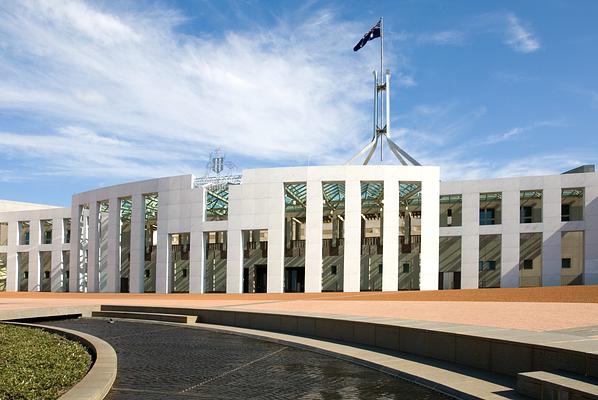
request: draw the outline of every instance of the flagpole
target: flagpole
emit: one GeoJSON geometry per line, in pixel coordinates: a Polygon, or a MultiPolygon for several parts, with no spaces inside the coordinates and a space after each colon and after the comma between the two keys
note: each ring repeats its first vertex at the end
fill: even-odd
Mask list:
{"type": "MultiPolygon", "coordinates": [[[[384,26],[383,17],[380,17],[380,29],[381,39],[380,44],[381,42],[380,53],[380,75],[381,81],[384,73],[384,26]]],[[[380,157],[381,163],[383,160],[383,139],[380,142],[380,157]]],[[[380,125],[384,119],[381,114],[384,112],[384,106],[385,105],[381,104],[380,116],[380,125]]],[[[381,98],[381,103],[384,101],[384,98],[381,98]]],[[[387,85],[385,81],[383,85],[387,85]]]]}
{"type": "Polygon", "coordinates": [[[383,17],[380,17],[381,40],[380,55],[380,74],[381,78],[384,72],[384,63],[383,65],[384,57],[384,28],[383,17]]]}

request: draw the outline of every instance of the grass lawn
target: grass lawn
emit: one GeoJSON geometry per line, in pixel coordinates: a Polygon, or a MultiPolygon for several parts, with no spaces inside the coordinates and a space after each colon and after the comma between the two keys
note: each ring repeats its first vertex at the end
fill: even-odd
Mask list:
{"type": "Polygon", "coordinates": [[[91,357],[84,346],[78,343],[39,329],[4,324],[0,324],[0,399],[56,399],[81,379],[87,372],[91,364],[91,357]]]}

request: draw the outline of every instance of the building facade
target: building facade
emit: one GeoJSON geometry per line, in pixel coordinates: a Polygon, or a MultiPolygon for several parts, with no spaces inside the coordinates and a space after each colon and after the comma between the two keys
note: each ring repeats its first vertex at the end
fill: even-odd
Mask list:
{"type": "Polygon", "coordinates": [[[37,291],[203,293],[361,291],[429,290],[459,288],[547,286],[578,284],[598,284],[598,175],[591,167],[559,175],[470,181],[440,182],[439,167],[370,165],[253,169],[245,170],[239,179],[202,180],[190,175],[148,180],[97,189],[73,195],[70,209],[0,201],[0,291],[37,291]]]}

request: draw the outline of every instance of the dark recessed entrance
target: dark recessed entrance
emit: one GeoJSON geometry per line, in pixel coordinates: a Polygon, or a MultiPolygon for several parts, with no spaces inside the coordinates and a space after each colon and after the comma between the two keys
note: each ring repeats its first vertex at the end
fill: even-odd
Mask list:
{"type": "Polygon", "coordinates": [[[284,292],[304,292],[305,288],[305,267],[287,267],[285,269],[284,292]]]}

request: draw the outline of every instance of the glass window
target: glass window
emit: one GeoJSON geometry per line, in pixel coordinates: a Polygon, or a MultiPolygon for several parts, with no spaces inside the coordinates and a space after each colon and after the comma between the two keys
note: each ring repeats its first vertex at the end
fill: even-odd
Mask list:
{"type": "Polygon", "coordinates": [[[6,222],[0,222],[0,246],[6,246],[8,243],[8,223],[6,222]]]}
{"type": "Polygon", "coordinates": [[[571,267],[571,258],[562,258],[562,268],[565,269],[570,269],[571,267]]]}
{"type": "Polygon", "coordinates": [[[538,223],[542,222],[542,202],[543,190],[529,190],[527,191],[520,191],[520,223],[538,223]]]}
{"type": "Polygon", "coordinates": [[[452,195],[440,195],[440,227],[461,226],[462,216],[462,194],[456,194],[452,195]]]}
{"type": "Polygon", "coordinates": [[[52,220],[41,220],[40,223],[41,239],[41,243],[44,244],[51,244],[52,242],[52,220]]]}
{"type": "Polygon", "coordinates": [[[344,242],[345,200],[345,182],[322,182],[322,231],[322,291],[343,291],[344,242]]]}
{"type": "Polygon", "coordinates": [[[479,225],[490,225],[501,224],[501,215],[502,197],[502,193],[498,192],[491,193],[480,193],[479,220],[479,225]]]}
{"type": "Polygon", "coordinates": [[[584,208],[584,188],[563,188],[561,198],[561,219],[563,222],[583,220],[584,208]]]}
{"type": "Polygon", "coordinates": [[[488,209],[480,209],[480,225],[494,225],[495,223],[495,210],[491,208],[486,208],[488,209]]]}
{"type": "Polygon", "coordinates": [[[70,243],[71,229],[71,219],[69,218],[64,218],[63,221],[63,243],[67,244],[70,243]]]}
{"type": "Polygon", "coordinates": [[[19,233],[19,245],[29,245],[30,243],[30,222],[28,221],[19,221],[18,225],[19,233]]]}

